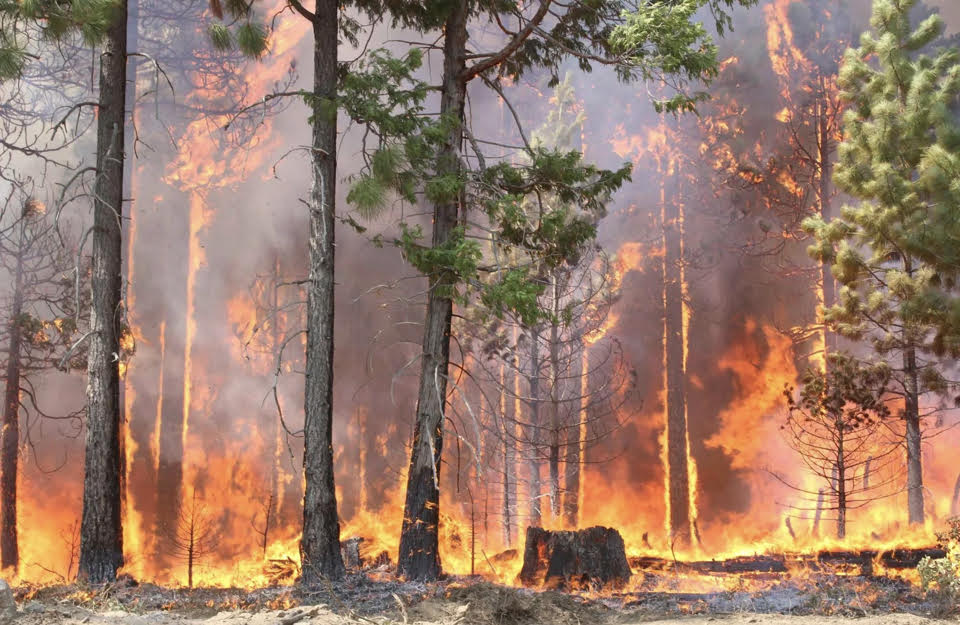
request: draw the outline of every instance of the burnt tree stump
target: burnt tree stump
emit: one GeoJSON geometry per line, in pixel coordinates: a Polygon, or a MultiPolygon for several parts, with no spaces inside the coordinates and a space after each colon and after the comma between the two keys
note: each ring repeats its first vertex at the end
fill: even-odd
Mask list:
{"type": "Polygon", "coordinates": [[[624,542],[618,530],[598,526],[578,531],[550,531],[537,527],[527,527],[522,569],[518,577],[523,586],[565,589],[619,587],[627,583],[632,573],[626,558],[624,542]]]}

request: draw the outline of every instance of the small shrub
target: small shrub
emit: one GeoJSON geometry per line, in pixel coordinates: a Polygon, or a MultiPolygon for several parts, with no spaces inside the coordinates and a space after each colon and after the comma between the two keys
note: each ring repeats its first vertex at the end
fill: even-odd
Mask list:
{"type": "Polygon", "coordinates": [[[933,603],[934,610],[937,616],[944,616],[957,612],[960,604],[960,517],[949,519],[949,528],[946,532],[938,533],[938,539],[947,552],[947,557],[936,559],[925,556],[918,564],[917,569],[920,577],[922,589],[933,603]]]}

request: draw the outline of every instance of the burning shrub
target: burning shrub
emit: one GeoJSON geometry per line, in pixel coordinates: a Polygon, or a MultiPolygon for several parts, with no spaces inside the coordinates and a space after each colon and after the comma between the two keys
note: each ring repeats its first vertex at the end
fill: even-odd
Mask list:
{"type": "Polygon", "coordinates": [[[936,559],[926,556],[919,563],[917,567],[921,582],[922,589],[933,602],[936,616],[944,616],[956,612],[960,603],[960,517],[955,517],[948,520],[949,528],[946,532],[936,534],[938,539],[947,552],[946,557],[936,559]]]}

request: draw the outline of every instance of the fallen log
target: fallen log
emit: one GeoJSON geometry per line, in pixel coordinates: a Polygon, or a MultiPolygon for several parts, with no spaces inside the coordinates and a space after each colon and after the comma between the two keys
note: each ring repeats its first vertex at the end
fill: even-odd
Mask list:
{"type": "Polygon", "coordinates": [[[724,560],[700,561],[676,561],[654,556],[631,557],[628,562],[633,572],[675,572],[709,574],[722,573],[787,573],[792,568],[804,568],[814,571],[844,572],[864,576],[873,576],[874,564],[878,563],[888,570],[902,570],[915,568],[923,557],[940,558],[945,557],[945,551],[937,548],[919,548],[915,549],[898,549],[881,552],[874,550],[848,551],[822,551],[810,554],[774,554],[736,557],[724,560]]]}
{"type": "Polygon", "coordinates": [[[626,558],[623,539],[616,530],[599,526],[577,531],[550,531],[537,527],[527,527],[522,569],[517,579],[525,586],[564,589],[592,589],[621,587],[629,581],[631,570],[626,558]]]}
{"type": "Polygon", "coordinates": [[[916,568],[922,558],[927,557],[934,559],[946,558],[947,554],[946,550],[939,548],[927,548],[923,549],[896,549],[883,552],[880,557],[880,562],[884,567],[892,569],[905,569],[916,568]]]}

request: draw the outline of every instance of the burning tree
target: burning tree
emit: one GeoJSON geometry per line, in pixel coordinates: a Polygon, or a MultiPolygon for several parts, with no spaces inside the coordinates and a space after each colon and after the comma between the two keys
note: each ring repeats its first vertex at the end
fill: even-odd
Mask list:
{"type": "Polygon", "coordinates": [[[56,367],[71,368],[80,364],[75,356],[71,358],[70,348],[81,320],[77,313],[80,300],[74,297],[75,250],[65,247],[58,234],[54,219],[37,200],[28,197],[21,200],[20,209],[4,211],[5,222],[0,230],[0,268],[9,281],[2,314],[9,320],[0,333],[0,342],[5,360],[5,392],[2,436],[0,440],[0,566],[16,570],[19,565],[17,518],[18,459],[22,434],[29,436],[31,418],[49,417],[41,408],[36,388],[40,376],[56,367]],[[27,421],[21,429],[21,419],[25,417],[27,421]]]}
{"type": "MultiPolygon", "coordinates": [[[[846,536],[847,511],[866,505],[877,497],[878,490],[889,485],[885,480],[870,479],[872,472],[882,474],[882,467],[896,448],[879,440],[878,433],[890,411],[884,398],[891,371],[884,366],[865,365],[849,354],[839,352],[828,355],[827,368],[809,368],[802,376],[800,392],[796,395],[792,386],[787,386],[784,392],[789,408],[785,428],[788,443],[797,452],[807,469],[824,486],[816,492],[815,530],[823,510],[836,512],[836,536],[841,539],[846,536]]],[[[795,487],[806,495],[815,495],[812,491],[795,487]]]]}
{"type": "Polygon", "coordinates": [[[922,418],[919,399],[927,392],[944,392],[948,386],[933,360],[924,357],[931,350],[935,313],[917,304],[920,294],[937,289],[941,279],[929,257],[939,218],[947,212],[955,222],[957,209],[953,187],[944,179],[941,164],[958,158],[957,136],[960,130],[951,107],[960,90],[960,66],[956,49],[938,50],[932,58],[921,52],[941,36],[945,27],[937,14],[913,28],[909,14],[917,1],[875,0],[871,20],[873,31],[862,35],[860,48],[846,51],[838,82],[851,109],[844,116],[844,139],[839,148],[839,159],[834,180],[840,188],[861,203],[844,207],[841,216],[831,220],[816,216],[805,221],[803,227],[817,238],[809,251],[819,261],[831,263],[834,276],[842,286],[838,303],[826,311],[826,321],[842,336],[869,341],[877,355],[886,362],[895,383],[891,388],[905,402],[898,415],[904,426],[907,472],[908,515],[910,523],[923,523],[924,513],[921,444],[922,418]],[[891,356],[899,356],[900,362],[893,365],[891,356]]]}

